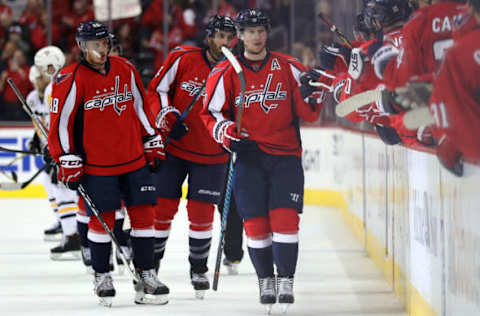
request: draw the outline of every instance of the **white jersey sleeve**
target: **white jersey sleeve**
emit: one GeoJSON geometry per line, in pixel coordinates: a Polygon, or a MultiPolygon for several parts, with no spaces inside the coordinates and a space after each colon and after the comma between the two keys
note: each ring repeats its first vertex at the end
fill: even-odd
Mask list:
{"type": "Polygon", "coordinates": [[[50,82],[45,89],[44,94],[43,107],[45,115],[45,124],[47,128],[48,129],[49,129],[50,119],[50,115],[49,115],[51,103],[52,101],[52,86],[53,86],[52,82],[50,82]]]}

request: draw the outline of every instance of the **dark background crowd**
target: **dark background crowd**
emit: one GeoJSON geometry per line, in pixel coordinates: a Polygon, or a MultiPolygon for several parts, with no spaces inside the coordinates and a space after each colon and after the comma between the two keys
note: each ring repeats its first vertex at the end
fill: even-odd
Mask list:
{"type": "MultiPolygon", "coordinates": [[[[142,14],[137,17],[112,21],[111,28],[123,50],[122,54],[137,67],[146,86],[163,61],[165,52],[180,44],[193,45],[202,45],[205,37],[205,27],[211,15],[218,14],[234,17],[239,10],[248,7],[260,7],[269,15],[272,21],[269,44],[271,49],[291,54],[298,58],[308,67],[316,66],[317,49],[323,44],[330,44],[334,39],[332,34],[328,29],[316,16],[319,11],[329,16],[350,37],[355,14],[360,7],[360,0],[191,0],[141,0],[142,14]],[[168,24],[167,43],[164,38],[164,22],[168,24]],[[168,12],[164,12],[164,1],[168,2],[168,12]]],[[[48,39],[49,17],[46,0],[0,0],[0,119],[5,125],[9,122],[27,121],[28,117],[21,111],[11,111],[16,107],[21,108],[16,96],[7,83],[6,78],[11,77],[25,97],[33,88],[28,78],[29,69],[33,62],[33,57],[36,51],[49,44],[48,39]]],[[[78,24],[95,18],[93,0],[51,0],[51,44],[60,47],[66,55],[66,65],[79,59],[79,51],[75,41],[75,31],[78,24]]],[[[322,121],[334,119],[333,110],[327,107],[322,115],[322,121]]]]}

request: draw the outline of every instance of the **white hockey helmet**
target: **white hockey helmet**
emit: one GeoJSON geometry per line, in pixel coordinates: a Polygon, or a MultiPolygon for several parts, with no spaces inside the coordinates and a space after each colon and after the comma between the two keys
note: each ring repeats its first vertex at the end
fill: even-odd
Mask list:
{"type": "Polygon", "coordinates": [[[58,47],[54,46],[47,46],[42,48],[35,54],[34,59],[34,63],[41,71],[47,75],[52,77],[56,75],[63,67],[65,63],[65,56],[62,51],[58,47]],[[48,73],[48,68],[51,64],[54,69],[54,73],[48,73]]]}
{"type": "Polygon", "coordinates": [[[29,79],[32,84],[34,85],[36,84],[36,80],[41,76],[41,74],[37,67],[37,66],[34,65],[30,67],[29,75],[29,79]]]}

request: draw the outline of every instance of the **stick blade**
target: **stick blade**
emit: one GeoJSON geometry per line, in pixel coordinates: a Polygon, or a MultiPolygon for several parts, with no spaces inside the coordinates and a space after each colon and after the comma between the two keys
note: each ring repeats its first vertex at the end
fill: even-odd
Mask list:
{"type": "Polygon", "coordinates": [[[344,117],[349,114],[362,107],[378,100],[381,100],[382,92],[383,91],[375,89],[373,90],[365,91],[365,92],[357,94],[338,104],[335,109],[336,115],[340,117],[344,117]]]}
{"type": "Polygon", "coordinates": [[[428,126],[434,124],[434,120],[433,117],[430,112],[428,107],[421,107],[407,112],[405,115],[403,119],[403,123],[407,129],[414,130],[418,129],[422,126],[428,126]]]}
{"type": "Polygon", "coordinates": [[[23,183],[2,182],[4,183],[0,183],[0,190],[7,191],[12,191],[21,190],[22,188],[22,184],[23,183]]]}

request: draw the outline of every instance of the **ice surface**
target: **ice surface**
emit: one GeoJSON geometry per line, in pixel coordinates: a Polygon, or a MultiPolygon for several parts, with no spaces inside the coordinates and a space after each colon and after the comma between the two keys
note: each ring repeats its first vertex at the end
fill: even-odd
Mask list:
{"type": "MultiPolygon", "coordinates": [[[[0,222],[0,316],[15,315],[63,315],[179,315],[213,316],[218,315],[265,315],[265,311],[258,301],[257,280],[248,256],[244,258],[239,268],[240,274],[236,276],[221,275],[218,292],[207,291],[204,301],[196,300],[189,280],[188,251],[188,225],[184,202],[174,222],[159,278],[169,286],[171,291],[169,304],[162,306],[140,306],[133,303],[133,289],[128,272],[121,276],[114,272],[113,276],[117,294],[110,309],[98,305],[97,299],[93,294],[92,276],[86,274],[84,267],[80,261],[52,262],[49,258],[49,249],[57,244],[43,242],[43,230],[52,223],[52,214],[46,199],[0,199],[0,210],[2,218],[0,222]]],[[[393,294],[380,272],[365,255],[359,242],[355,239],[342,219],[340,213],[332,209],[307,206],[301,220],[300,245],[300,255],[295,282],[296,303],[289,309],[288,315],[406,315],[399,301],[393,294]]],[[[209,263],[211,280],[218,239],[218,217],[216,217],[214,235],[209,263]]],[[[272,315],[281,315],[281,306],[273,306],[272,315]]]]}

